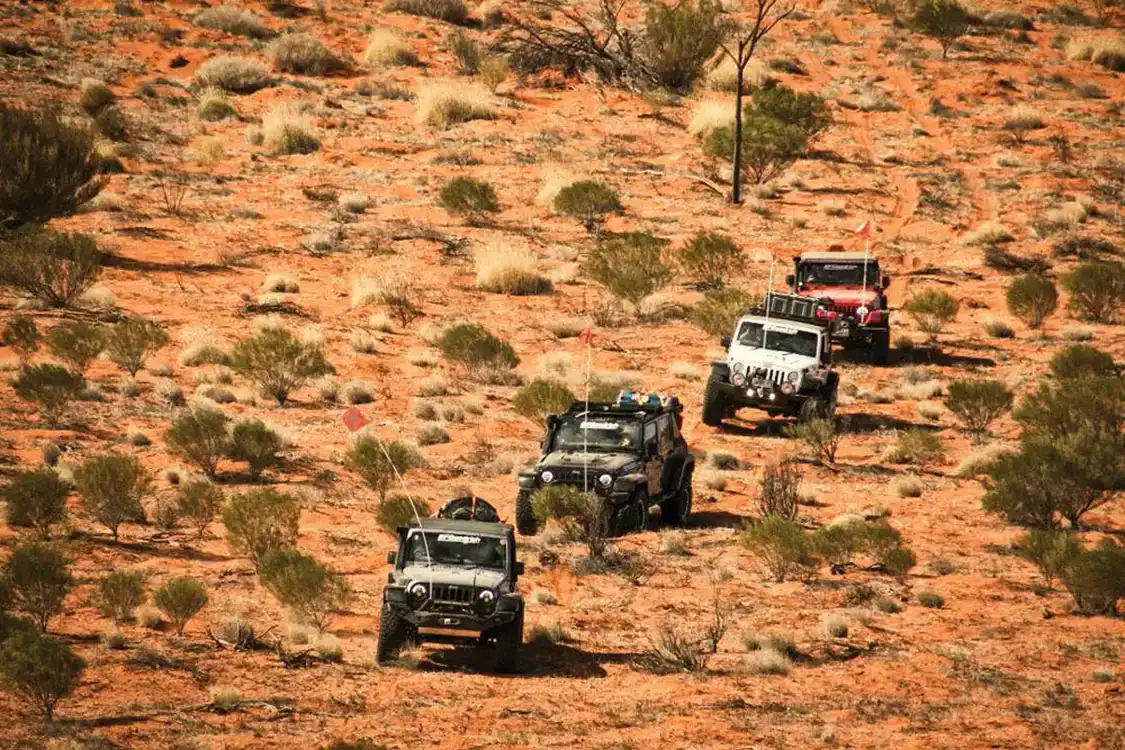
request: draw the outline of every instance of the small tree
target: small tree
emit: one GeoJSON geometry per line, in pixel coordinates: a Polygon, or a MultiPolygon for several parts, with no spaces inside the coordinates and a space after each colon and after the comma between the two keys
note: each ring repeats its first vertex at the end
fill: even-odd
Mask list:
{"type": "Polygon", "coordinates": [[[744,528],[739,541],[750,553],[756,557],[777,582],[782,582],[799,570],[808,572],[815,571],[819,562],[815,556],[812,540],[794,520],[771,514],[754,520],[744,528]]]}
{"type": "Polygon", "coordinates": [[[1023,536],[1015,543],[1020,555],[1037,566],[1042,574],[1048,587],[1052,586],[1055,579],[1082,550],[1081,540],[1073,532],[1033,529],[1023,536]]]}
{"type": "Polygon", "coordinates": [[[948,51],[956,40],[968,31],[970,18],[968,12],[955,0],[923,0],[913,17],[913,25],[918,31],[937,40],[941,47],[943,59],[947,59],[948,51]]]}
{"type": "Polygon", "coordinates": [[[180,494],[177,500],[177,506],[180,516],[185,519],[196,529],[199,538],[202,538],[222,506],[224,498],[222,491],[209,482],[197,480],[184,483],[180,489],[180,494]]]}
{"type": "Polygon", "coordinates": [[[832,465],[835,461],[835,457],[842,436],[834,420],[817,418],[804,422],[800,422],[786,427],[785,432],[787,436],[803,441],[812,453],[815,459],[823,464],[832,465]]]}
{"type": "Polygon", "coordinates": [[[123,622],[131,618],[133,611],[145,602],[144,577],[140,572],[115,571],[107,575],[99,581],[98,588],[97,603],[100,613],[116,622],[123,622]]]}
{"type": "Polygon", "coordinates": [[[134,318],[118,324],[107,332],[105,346],[106,353],[109,359],[133,376],[144,367],[144,363],[151,354],[168,344],[168,336],[160,323],[142,318],[134,318]]]}
{"type": "Polygon", "coordinates": [[[512,407],[517,413],[534,422],[541,425],[548,415],[562,413],[576,400],[574,394],[565,386],[553,380],[535,380],[518,390],[512,398],[512,407]]]}
{"type": "Polygon", "coordinates": [[[721,3],[700,0],[696,6],[689,2],[670,5],[655,3],[647,7],[643,40],[643,55],[648,69],[660,85],[673,91],[687,92],[702,75],[707,61],[711,59],[729,30],[721,3]]]}
{"type": "Polygon", "coordinates": [[[983,506],[986,510],[998,513],[1013,523],[1039,529],[1048,530],[1057,528],[1059,511],[1067,502],[1067,495],[1076,489],[1067,472],[1073,469],[1062,453],[1053,446],[1041,441],[1032,440],[1024,442],[1019,453],[1003,454],[994,461],[988,472],[992,480],[983,499],[983,506]]]}
{"type": "Polygon", "coordinates": [[[1010,284],[1006,294],[1008,310],[1032,329],[1038,329],[1046,318],[1058,308],[1058,293],[1054,283],[1040,275],[1032,273],[1016,279],[1010,284]]]}
{"type": "Polygon", "coordinates": [[[42,631],[46,631],[49,620],[62,611],[65,598],[73,586],[73,579],[69,571],[67,562],[60,553],[50,546],[39,543],[17,545],[3,567],[3,578],[7,583],[14,608],[31,618],[42,631]]]}
{"type": "Polygon", "coordinates": [[[301,387],[310,379],[331,373],[333,369],[327,360],[320,344],[303,342],[285,329],[266,329],[255,334],[252,338],[238,342],[234,348],[231,367],[257,384],[264,394],[276,399],[279,405],[284,405],[293,391],[301,387]]]}
{"type": "Polygon", "coordinates": [[[40,538],[45,540],[50,537],[52,526],[63,521],[66,516],[66,501],[70,491],[68,485],[61,480],[56,472],[47,467],[36,471],[26,471],[18,473],[0,490],[0,497],[5,501],[7,522],[12,526],[32,528],[40,538]]]}
{"type": "Polygon", "coordinates": [[[559,214],[580,221],[591,234],[599,230],[606,216],[610,214],[621,214],[624,209],[616,192],[603,182],[586,180],[573,183],[562,189],[554,198],[554,209],[559,214]]]}
{"type": "Polygon", "coordinates": [[[83,510],[91,519],[107,527],[116,543],[120,524],[131,521],[144,521],[145,513],[140,501],[150,492],[151,479],[135,455],[115,453],[107,453],[89,457],[74,471],[75,483],[82,500],[83,510]]]}
{"type": "Polygon", "coordinates": [[[235,425],[231,437],[230,455],[233,459],[247,462],[252,479],[257,480],[263,470],[280,462],[278,453],[286,447],[283,439],[277,432],[260,420],[242,420],[235,425]]]}
{"type": "Polygon", "coordinates": [[[1125,302],[1125,263],[1107,262],[1084,262],[1063,278],[1063,286],[1070,294],[1068,308],[1076,315],[1084,319],[1102,322],[1112,322],[1120,316],[1122,307],[1125,302]]]}
{"type": "Polygon", "coordinates": [[[208,604],[208,597],[205,586],[200,582],[185,575],[171,579],[155,592],[154,602],[158,609],[172,622],[177,634],[182,636],[187,623],[208,604]]]}
{"type": "Polygon", "coordinates": [[[603,286],[615,296],[635,304],[667,285],[673,278],[673,269],[663,261],[664,249],[668,242],[646,233],[626,233],[608,237],[589,253],[586,263],[586,270],[589,277],[603,286]]]}
{"type": "Polygon", "coordinates": [[[932,345],[934,343],[946,324],[955,319],[959,309],[959,302],[947,292],[930,287],[924,290],[909,300],[905,306],[906,311],[910,315],[921,330],[928,335],[932,345]]]}
{"type": "Polygon", "coordinates": [[[1078,380],[1086,378],[1114,377],[1117,373],[1117,368],[1110,354],[1094,347],[1083,344],[1074,344],[1055,354],[1050,361],[1050,367],[1053,377],[1061,381],[1078,380]]]}
{"type": "Polygon", "coordinates": [[[764,516],[775,516],[789,520],[796,519],[799,496],[798,492],[801,476],[794,460],[787,458],[765,466],[759,490],[758,499],[759,509],[764,516]]]}
{"type": "Polygon", "coordinates": [[[1061,578],[1074,599],[1076,608],[1079,613],[1090,615],[1115,615],[1118,611],[1118,603],[1125,598],[1125,550],[1113,540],[1106,538],[1095,548],[1081,552],[1071,559],[1062,570],[1061,578]]]}
{"type": "Polygon", "coordinates": [[[686,274],[701,288],[718,289],[724,286],[727,279],[742,270],[744,258],[741,248],[726,236],[718,233],[699,233],[687,242],[677,253],[677,262],[686,274]]]}
{"type": "Polygon", "coordinates": [[[486,377],[490,371],[504,371],[511,370],[520,362],[511,345],[493,335],[482,326],[475,323],[463,322],[452,325],[444,331],[437,341],[437,346],[445,358],[462,365],[467,369],[471,377],[478,378],[486,377]]]}
{"type": "Polygon", "coordinates": [[[325,568],[312,555],[305,555],[290,547],[270,551],[263,558],[259,576],[268,590],[301,622],[311,624],[321,632],[327,627],[331,613],[337,611],[346,606],[351,597],[351,592],[343,578],[325,568]]]}
{"type": "Polygon", "coordinates": [[[477,226],[482,222],[487,214],[495,214],[501,210],[495,191],[491,185],[487,182],[466,177],[456,177],[444,185],[440,193],[439,203],[447,211],[462,218],[471,226],[477,226]]]}
{"type": "MultiPolygon", "coordinates": [[[[796,162],[807,150],[808,138],[800,127],[788,124],[755,111],[748,111],[743,119],[741,146],[738,150],[740,168],[737,179],[732,176],[733,181],[739,183],[749,178],[754,184],[762,184],[778,177],[796,162]]],[[[720,159],[735,150],[734,129],[728,125],[712,129],[703,141],[703,155],[709,158],[720,159]]]]}
{"type": "Polygon", "coordinates": [[[55,709],[61,700],[71,695],[78,683],[86,664],[67,644],[33,631],[17,632],[5,641],[0,649],[0,678],[5,688],[19,695],[41,712],[47,722],[52,721],[55,709]]]}
{"type": "Polygon", "coordinates": [[[758,89],[752,96],[753,105],[757,113],[798,129],[803,133],[808,144],[816,139],[831,123],[831,116],[826,107],[824,99],[815,93],[799,93],[785,86],[758,89]]]}
{"type": "Polygon", "coordinates": [[[360,475],[372,490],[378,493],[381,501],[385,499],[387,492],[395,480],[396,474],[403,475],[409,471],[424,466],[424,460],[417,450],[403,443],[395,441],[385,442],[373,435],[367,434],[358,438],[345,459],[345,466],[360,475]]]}
{"type": "Polygon", "coordinates": [[[85,235],[61,233],[35,226],[26,226],[0,239],[0,287],[8,287],[39,300],[53,307],[70,307],[96,282],[101,273],[102,256],[93,239],[85,235]]]}
{"type": "Polygon", "coordinates": [[[1011,409],[1013,401],[1013,394],[1004,383],[998,380],[983,380],[969,381],[955,381],[949,385],[946,401],[946,407],[963,422],[975,441],[979,442],[987,434],[989,425],[1001,415],[1011,409]]]}
{"type": "Polygon", "coordinates": [[[164,436],[168,451],[198,467],[209,478],[214,478],[219,460],[231,451],[231,439],[227,429],[227,418],[216,410],[200,408],[178,417],[164,436]]]}
{"type": "Polygon", "coordinates": [[[396,535],[399,528],[410,525],[420,517],[427,517],[431,511],[425,501],[400,494],[391,495],[380,501],[376,510],[376,519],[379,526],[392,535],[396,535]]]}
{"type": "Polygon", "coordinates": [[[53,356],[63,361],[78,375],[84,375],[90,363],[101,354],[105,347],[104,330],[99,326],[78,322],[67,322],[54,327],[47,335],[48,349],[53,356]]]}
{"type": "Polygon", "coordinates": [[[16,315],[6,325],[0,338],[0,343],[10,347],[17,353],[21,366],[27,366],[38,349],[42,339],[41,335],[33,319],[27,316],[16,315]]]}
{"type": "Polygon", "coordinates": [[[550,519],[554,519],[563,526],[567,537],[580,540],[586,544],[589,558],[600,559],[605,556],[610,528],[610,509],[602,498],[593,492],[584,493],[576,487],[564,485],[548,485],[538,490],[531,498],[533,515],[543,525],[550,519]]]}
{"type": "Polygon", "coordinates": [[[300,502],[296,496],[269,488],[263,488],[233,496],[222,511],[222,520],[227,531],[227,541],[233,550],[250,558],[255,570],[259,570],[262,558],[271,550],[295,546],[298,536],[300,509],[300,502]]]}
{"type": "Polygon", "coordinates": [[[716,336],[731,335],[738,321],[754,304],[755,297],[738,287],[726,287],[722,289],[710,291],[705,294],[703,300],[692,310],[691,319],[694,324],[710,334],[716,336]]]}
{"type": "Polygon", "coordinates": [[[42,364],[25,367],[13,385],[17,396],[24,400],[38,405],[44,422],[51,425],[57,425],[70,402],[79,396],[85,387],[85,380],[80,376],[73,374],[65,368],[49,364],[42,364]]]}

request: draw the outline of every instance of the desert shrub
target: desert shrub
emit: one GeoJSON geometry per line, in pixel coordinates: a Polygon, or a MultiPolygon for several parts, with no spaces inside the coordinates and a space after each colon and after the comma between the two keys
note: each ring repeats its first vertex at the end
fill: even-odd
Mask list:
{"type": "Polygon", "coordinates": [[[620,214],[624,210],[617,193],[602,181],[582,180],[570,184],[559,190],[553,201],[553,207],[558,214],[582,222],[588,231],[594,231],[603,221],[608,214],[620,214]]]}
{"type": "Polygon", "coordinates": [[[1085,261],[1102,259],[1104,255],[1119,255],[1123,252],[1113,243],[1105,239],[1071,235],[1063,238],[1053,246],[1053,253],[1059,257],[1073,257],[1079,260],[1085,261]]]}
{"type": "Polygon", "coordinates": [[[585,493],[576,487],[563,485],[547,485],[536,492],[531,499],[533,514],[542,525],[552,518],[561,525],[567,538],[580,540],[586,545],[589,558],[599,561],[606,556],[610,516],[609,510],[604,500],[593,492],[585,493]]]}
{"type": "Polygon", "coordinates": [[[227,542],[236,553],[244,554],[249,558],[255,569],[259,570],[263,557],[272,550],[294,546],[297,540],[300,509],[299,497],[270,488],[263,488],[232,496],[221,512],[221,517],[227,532],[227,542]]]}
{"type": "Polygon", "coordinates": [[[220,6],[206,9],[196,15],[193,19],[193,24],[200,28],[219,30],[232,34],[258,40],[270,39],[274,33],[261,22],[254,13],[231,4],[225,4],[220,6]]]}
{"type": "Polygon", "coordinates": [[[854,523],[836,523],[820,528],[812,535],[810,542],[817,555],[830,565],[834,572],[842,571],[852,563],[854,557],[866,549],[866,541],[864,535],[865,523],[860,520],[854,523]]]}
{"type": "Polygon", "coordinates": [[[48,349],[53,356],[63,361],[77,374],[83,375],[90,364],[103,350],[105,345],[104,332],[101,327],[80,322],[64,322],[51,329],[47,336],[48,349]]]}
{"type": "Polygon", "coordinates": [[[99,580],[96,600],[99,611],[105,616],[117,622],[127,621],[132,615],[132,611],[145,602],[144,576],[140,573],[114,571],[99,580]]]}
{"type": "MultiPolygon", "coordinates": [[[[693,110],[692,116],[688,124],[688,132],[697,138],[704,139],[713,131],[718,128],[732,125],[734,121],[734,109],[729,101],[703,100],[693,110]]],[[[732,79],[731,86],[736,85],[732,79]]]]}
{"type": "Polygon", "coordinates": [[[502,55],[490,55],[482,59],[479,66],[479,74],[481,79],[485,84],[490,92],[495,93],[501,84],[506,81],[510,70],[508,58],[502,55]]]}
{"type": "Polygon", "coordinates": [[[724,287],[727,279],[735,275],[742,269],[744,258],[741,248],[726,236],[718,233],[699,233],[691,239],[677,252],[676,257],[678,263],[688,277],[701,287],[715,289],[724,287]]]}
{"type": "Polygon", "coordinates": [[[20,632],[5,640],[0,651],[0,680],[5,688],[19,695],[41,712],[46,721],[52,721],[57,704],[63,699],[71,695],[78,684],[86,663],[65,643],[36,632],[20,632]]]}
{"type": "Polygon", "coordinates": [[[776,462],[766,464],[760,484],[758,498],[758,506],[763,516],[775,516],[790,520],[796,518],[799,496],[800,472],[793,460],[785,459],[776,462]]]}
{"type": "Polygon", "coordinates": [[[421,499],[412,499],[406,495],[396,494],[381,499],[376,511],[376,519],[379,526],[391,534],[396,535],[399,528],[412,525],[420,517],[427,517],[431,511],[421,499]]]}
{"type": "Polygon", "coordinates": [[[818,564],[811,539],[796,522],[778,515],[767,515],[752,522],[743,529],[739,541],[763,566],[776,582],[782,582],[799,571],[814,572],[818,564]]]}
{"type": "Polygon", "coordinates": [[[1001,415],[1011,409],[1013,401],[1013,394],[1004,383],[998,380],[965,380],[952,382],[949,386],[945,402],[948,409],[962,421],[976,441],[986,435],[990,424],[1001,415]]]}
{"type": "Polygon", "coordinates": [[[925,608],[940,609],[944,607],[945,603],[945,599],[938,593],[931,591],[923,591],[917,594],[917,601],[925,608]]]}
{"type": "Polygon", "coordinates": [[[899,434],[897,441],[888,453],[887,459],[895,463],[914,464],[925,467],[938,462],[944,457],[945,447],[938,435],[928,430],[920,428],[912,428],[899,434]]]}
{"type": "Polygon", "coordinates": [[[107,527],[116,543],[120,524],[130,521],[144,521],[145,515],[141,502],[151,489],[151,479],[136,456],[112,452],[88,457],[74,472],[75,484],[82,500],[83,512],[93,520],[107,527]]]}
{"type": "Polygon", "coordinates": [[[424,466],[424,460],[417,450],[406,444],[395,441],[383,441],[373,435],[362,435],[354,443],[345,460],[345,467],[360,475],[372,490],[378,493],[381,500],[385,499],[387,492],[395,481],[397,475],[403,475],[410,471],[424,466]]]}
{"type": "Polygon", "coordinates": [[[637,304],[642,300],[670,283],[674,275],[672,268],[664,262],[663,258],[666,241],[645,233],[624,233],[610,236],[602,240],[597,247],[589,252],[585,264],[586,271],[590,278],[602,285],[616,297],[637,304]]]}
{"type": "Polygon", "coordinates": [[[313,556],[303,554],[292,548],[280,548],[268,552],[263,558],[259,572],[260,578],[267,589],[302,623],[310,624],[322,632],[327,626],[331,613],[345,607],[350,597],[350,591],[343,578],[325,568],[313,556]]]}
{"type": "Polygon", "coordinates": [[[133,376],[144,367],[144,363],[150,355],[166,345],[169,339],[163,326],[158,322],[142,318],[132,318],[116,325],[106,332],[105,351],[108,358],[133,376]]]}
{"type": "Polygon", "coordinates": [[[8,587],[12,609],[28,616],[41,630],[45,631],[50,619],[62,611],[65,598],[73,586],[73,580],[66,560],[54,547],[40,543],[16,545],[2,568],[2,577],[8,587]]]}
{"type": "Polygon", "coordinates": [[[428,424],[421,427],[417,434],[417,443],[421,446],[428,446],[449,443],[450,439],[449,433],[441,425],[435,424],[428,424]]]}
{"type": "Polygon", "coordinates": [[[479,119],[494,119],[496,115],[496,104],[488,90],[481,86],[462,82],[435,82],[425,86],[419,91],[415,104],[415,123],[445,130],[456,124],[479,119]]]}
{"type": "Polygon", "coordinates": [[[674,91],[690,91],[697,80],[703,76],[706,63],[713,57],[728,29],[721,3],[699,0],[698,4],[682,3],[673,5],[653,4],[647,8],[641,48],[646,67],[659,85],[674,91]]]}
{"type": "Polygon", "coordinates": [[[447,37],[447,44],[458,64],[458,72],[463,75],[475,75],[479,71],[480,59],[480,51],[478,45],[463,30],[456,30],[447,37]]]}
{"type": "Polygon", "coordinates": [[[949,50],[957,39],[968,32],[971,16],[956,0],[923,0],[917,7],[912,19],[912,25],[920,32],[935,39],[941,45],[943,60],[947,57],[949,50]]]}
{"type": "Polygon", "coordinates": [[[814,93],[798,93],[784,85],[760,89],[753,94],[752,100],[755,110],[760,114],[773,119],[786,125],[795,127],[804,134],[808,142],[815,140],[831,123],[831,116],[828,112],[823,98],[814,93]]]}
{"type": "MultiPolygon", "coordinates": [[[[0,104],[0,218],[0,229],[13,229],[29,224],[42,224],[53,218],[72,214],[83,204],[95,197],[104,185],[104,179],[98,176],[101,162],[91,130],[73,125],[54,108],[26,109],[0,104]]],[[[10,251],[6,246],[0,253],[0,259],[10,251]]],[[[0,269],[8,265],[0,260],[0,269]]]]}
{"type": "Polygon", "coordinates": [[[1009,522],[1040,529],[1055,529],[1058,524],[1058,516],[1080,497],[1085,496],[1074,464],[1056,447],[1038,440],[1025,440],[1019,452],[999,455],[988,469],[991,480],[983,500],[983,508],[1004,516],[1009,522]]]}
{"type": "Polygon", "coordinates": [[[537,269],[537,258],[531,251],[503,244],[489,246],[474,254],[477,287],[490,292],[505,293],[519,296],[545,294],[553,291],[553,283],[537,269]]]}
{"type": "Polygon", "coordinates": [[[1125,598],[1125,550],[1113,540],[1106,538],[1095,548],[1080,552],[1068,562],[1061,572],[1063,583],[1074,598],[1076,610],[1082,614],[1095,615],[1115,615],[1118,611],[1118,602],[1125,598]]]}
{"type": "Polygon", "coordinates": [[[1051,586],[1056,578],[1074,558],[1082,552],[1081,540],[1073,532],[1034,529],[1019,538],[1015,545],[1020,555],[1037,566],[1042,574],[1047,586],[1051,586]]]}
{"type": "Polygon", "coordinates": [[[208,602],[208,596],[204,584],[188,576],[181,576],[170,579],[155,592],[153,599],[155,606],[170,620],[178,635],[182,635],[185,628],[189,621],[205,607],[208,602]]]}
{"type": "Polygon", "coordinates": [[[181,487],[177,502],[177,506],[180,516],[185,519],[196,529],[198,536],[202,537],[220,509],[224,499],[221,490],[210,483],[205,481],[196,480],[184,483],[181,487]]]}
{"type": "Polygon", "coordinates": [[[439,204],[451,213],[461,217],[470,225],[479,225],[487,214],[494,214],[500,212],[500,206],[493,188],[488,182],[466,177],[454,177],[442,187],[439,198],[439,204]]]}
{"type": "Polygon", "coordinates": [[[0,498],[5,502],[7,523],[14,527],[30,527],[43,539],[49,538],[52,526],[62,522],[66,516],[66,501],[69,494],[69,486],[59,478],[58,474],[49,468],[15,473],[0,490],[0,498]]]}
{"type": "MultiPolygon", "coordinates": [[[[53,307],[64,308],[71,307],[94,285],[102,271],[102,256],[92,238],[82,234],[68,234],[34,226],[25,226],[16,231],[0,237],[0,287],[7,287],[39,300],[53,307]]],[[[4,114],[0,109],[0,126],[4,114]]],[[[5,178],[0,178],[1,191],[5,178]]]]}
{"type": "Polygon", "coordinates": [[[346,68],[348,63],[335,54],[319,40],[310,34],[296,33],[282,35],[270,45],[269,54],[275,69],[282,72],[312,75],[326,75],[346,68]]]}
{"type": "Polygon", "coordinates": [[[388,0],[385,8],[389,11],[396,11],[418,16],[432,18],[454,24],[465,24],[468,19],[468,10],[462,0],[388,0]]]}
{"type": "Polygon", "coordinates": [[[689,637],[675,625],[669,622],[661,625],[655,635],[648,635],[649,645],[633,662],[633,668],[646,672],[659,675],[673,674],[679,672],[704,672],[713,653],[705,638],[689,637]]]}
{"type": "Polygon", "coordinates": [[[208,60],[200,66],[195,75],[195,82],[202,87],[211,87],[232,93],[249,94],[273,84],[268,68],[259,61],[229,56],[218,56],[208,60]]]}
{"type": "Polygon", "coordinates": [[[1090,377],[1111,377],[1117,375],[1117,368],[1110,354],[1094,347],[1083,344],[1074,344],[1052,356],[1050,363],[1051,374],[1058,380],[1077,380],[1090,377]]]}
{"type": "Polygon", "coordinates": [[[445,358],[465,366],[472,377],[479,377],[491,370],[510,370],[519,363],[519,359],[510,345],[490,333],[483,327],[475,323],[463,322],[455,324],[444,331],[436,343],[445,358]]]}
{"type": "Polygon", "coordinates": [[[231,434],[230,449],[229,455],[236,460],[248,463],[251,477],[256,480],[264,469],[276,465],[280,460],[278,453],[285,448],[285,441],[277,432],[260,420],[247,420],[236,422],[231,434]]]}
{"type": "Polygon", "coordinates": [[[537,424],[543,424],[548,415],[561,413],[567,409],[575,399],[574,395],[565,385],[553,380],[535,380],[518,390],[512,398],[512,408],[519,414],[537,424]]]}
{"type": "Polygon", "coordinates": [[[1042,323],[1058,307],[1058,293],[1053,282],[1040,275],[1032,273],[1016,279],[1009,285],[1006,295],[1009,312],[1024,322],[1029,328],[1038,329],[1042,323]]]}
{"type": "Polygon", "coordinates": [[[33,319],[23,315],[16,315],[9,320],[0,334],[0,344],[7,346],[16,351],[21,365],[26,366],[37,351],[42,341],[42,337],[33,319]]]}
{"type": "Polygon", "coordinates": [[[1104,322],[1112,322],[1118,318],[1122,307],[1125,302],[1125,265],[1118,262],[1087,262],[1079,265],[1062,280],[1063,286],[1071,294],[1067,306],[1074,314],[1083,319],[1104,322]]]}
{"type": "Polygon", "coordinates": [[[306,105],[292,102],[279,102],[268,110],[262,121],[262,131],[263,141],[274,155],[310,154],[318,150],[320,145],[316,127],[306,105]]]}
{"type": "Polygon", "coordinates": [[[831,419],[814,419],[809,421],[796,423],[785,428],[787,436],[804,442],[811,452],[816,460],[825,464],[834,464],[835,457],[842,435],[838,430],[835,421],[831,419]]]}
{"type": "Polygon", "coordinates": [[[364,61],[370,65],[389,66],[410,66],[419,64],[418,56],[400,34],[390,29],[375,29],[370,35],[364,54],[364,61]]]}
{"type": "Polygon", "coordinates": [[[271,329],[257,332],[252,338],[241,341],[235,345],[231,362],[232,369],[246,376],[257,385],[264,394],[276,399],[279,405],[284,405],[293,391],[301,387],[310,379],[330,373],[332,369],[319,344],[303,342],[285,329],[271,329]]]}
{"type": "Polygon", "coordinates": [[[754,305],[755,297],[738,287],[727,287],[707,292],[702,301],[692,310],[691,321],[696,325],[711,335],[731,335],[740,317],[754,305]]]}
{"type": "MultiPolygon", "coordinates": [[[[807,151],[808,137],[800,127],[788,124],[748,108],[743,119],[741,148],[743,173],[738,178],[744,181],[748,179],[755,184],[763,184],[781,175],[807,151]]],[[[734,126],[720,126],[709,131],[703,140],[702,149],[704,156],[719,161],[729,159],[734,147],[734,126]]]]}
{"type": "Polygon", "coordinates": [[[58,424],[69,403],[80,395],[86,387],[85,380],[80,376],[74,374],[65,368],[49,364],[42,364],[25,367],[13,384],[16,395],[23,400],[38,404],[43,420],[50,425],[58,424]]]}
{"type": "Polygon", "coordinates": [[[987,334],[992,338],[1005,339],[1010,339],[1015,337],[1015,332],[1011,325],[1003,321],[989,320],[984,323],[983,326],[987,334]]]}
{"type": "Polygon", "coordinates": [[[944,291],[933,288],[927,288],[909,300],[905,306],[907,312],[922,331],[928,335],[931,342],[935,342],[946,324],[955,319],[959,309],[959,303],[953,296],[944,291]]]}
{"type": "Polygon", "coordinates": [[[231,441],[227,430],[226,417],[217,411],[209,409],[195,409],[174,420],[165,437],[167,448],[172,455],[182,458],[200,469],[209,478],[214,478],[219,460],[230,452],[231,441]]]}

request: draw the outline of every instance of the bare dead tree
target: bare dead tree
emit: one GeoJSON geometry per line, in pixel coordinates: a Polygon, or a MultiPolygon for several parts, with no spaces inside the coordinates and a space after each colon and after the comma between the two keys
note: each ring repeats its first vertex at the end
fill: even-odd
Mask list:
{"type": "Polygon", "coordinates": [[[761,41],[773,30],[776,25],[793,13],[796,4],[790,0],[751,0],[753,19],[750,25],[741,27],[734,32],[730,40],[719,45],[723,53],[733,61],[736,67],[735,120],[733,139],[731,204],[741,204],[742,138],[742,100],[744,71],[761,41]]]}

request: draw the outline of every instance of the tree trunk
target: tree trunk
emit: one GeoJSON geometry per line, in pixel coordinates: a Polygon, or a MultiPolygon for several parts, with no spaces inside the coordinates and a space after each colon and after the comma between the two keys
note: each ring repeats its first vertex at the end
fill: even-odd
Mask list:
{"type": "Polygon", "coordinates": [[[732,182],[731,203],[736,205],[741,203],[741,181],[742,159],[741,149],[742,133],[742,95],[744,70],[749,58],[743,58],[743,45],[739,44],[739,57],[736,63],[736,69],[735,116],[733,138],[732,173],[732,182]]]}

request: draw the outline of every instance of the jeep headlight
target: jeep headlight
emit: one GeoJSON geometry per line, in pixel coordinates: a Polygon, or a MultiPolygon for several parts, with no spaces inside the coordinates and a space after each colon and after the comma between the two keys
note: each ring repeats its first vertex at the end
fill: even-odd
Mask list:
{"type": "Polygon", "coordinates": [[[486,589],[479,592],[475,600],[474,605],[478,612],[486,613],[491,611],[495,606],[497,597],[494,591],[486,589]]]}
{"type": "Polygon", "coordinates": [[[598,482],[600,486],[607,489],[613,485],[614,479],[612,475],[608,474],[603,474],[598,477],[598,482]]]}
{"type": "Polygon", "coordinates": [[[862,322],[865,320],[870,310],[865,306],[859,306],[856,311],[856,316],[859,321],[862,322]]]}
{"type": "Polygon", "coordinates": [[[793,371],[788,373],[787,378],[788,382],[792,383],[796,383],[800,379],[801,375],[799,371],[793,371]]]}
{"type": "Polygon", "coordinates": [[[411,606],[416,607],[420,606],[426,600],[428,591],[426,585],[420,582],[416,582],[407,589],[408,597],[411,606]]]}
{"type": "Polygon", "coordinates": [[[792,395],[796,390],[796,386],[791,382],[784,382],[780,387],[781,392],[786,395],[792,395]]]}
{"type": "Polygon", "coordinates": [[[745,369],[745,365],[741,363],[735,363],[732,368],[734,373],[742,373],[745,369]]]}
{"type": "Polygon", "coordinates": [[[740,372],[735,372],[731,377],[731,382],[734,386],[739,387],[745,384],[746,380],[745,375],[740,372]]]}
{"type": "Polygon", "coordinates": [[[550,470],[544,471],[540,474],[540,478],[544,484],[549,484],[553,481],[554,477],[553,473],[550,470]]]}

